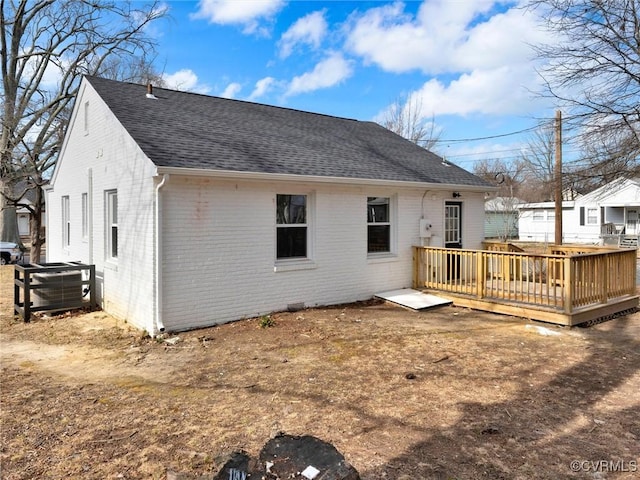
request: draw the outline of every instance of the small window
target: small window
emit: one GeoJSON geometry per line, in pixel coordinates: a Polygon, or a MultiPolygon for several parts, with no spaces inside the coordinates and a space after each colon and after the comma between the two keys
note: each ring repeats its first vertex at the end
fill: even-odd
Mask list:
{"type": "Polygon", "coordinates": [[[390,197],[367,197],[367,228],[368,232],[367,245],[367,253],[391,253],[391,230],[390,207],[390,197]]]}
{"type": "Polygon", "coordinates": [[[545,218],[544,211],[540,210],[534,210],[533,213],[533,221],[536,222],[541,222],[545,220],[545,218]]]}
{"type": "Polygon", "coordinates": [[[276,200],[276,222],[277,250],[276,255],[277,259],[296,259],[308,257],[308,235],[307,212],[307,195],[284,195],[278,194],[276,200]]]}
{"type": "Polygon", "coordinates": [[[70,247],[70,235],[71,231],[70,216],[70,205],[69,196],[62,196],[62,241],[64,249],[70,247]]]}
{"type": "Polygon", "coordinates": [[[106,255],[107,259],[114,260],[118,259],[118,209],[117,192],[116,190],[106,191],[106,255]]]}
{"type": "Polygon", "coordinates": [[[88,194],[83,192],[81,197],[82,201],[82,238],[85,239],[88,237],[88,194]]]}
{"type": "Polygon", "coordinates": [[[598,209],[596,208],[588,208],[587,211],[587,224],[590,225],[596,225],[598,222],[598,209]]]}

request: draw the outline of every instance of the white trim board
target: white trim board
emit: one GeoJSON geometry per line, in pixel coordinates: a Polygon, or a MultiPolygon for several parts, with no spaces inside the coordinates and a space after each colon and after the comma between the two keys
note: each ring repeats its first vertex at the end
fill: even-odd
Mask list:
{"type": "Polygon", "coordinates": [[[374,295],[375,298],[379,298],[388,301],[416,310],[420,310],[452,304],[451,300],[444,299],[435,295],[425,293],[412,289],[405,288],[405,289],[394,290],[380,293],[374,295]]]}

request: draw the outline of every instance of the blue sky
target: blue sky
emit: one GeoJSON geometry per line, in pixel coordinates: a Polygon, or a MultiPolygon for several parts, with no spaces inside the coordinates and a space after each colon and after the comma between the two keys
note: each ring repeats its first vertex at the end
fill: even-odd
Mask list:
{"type": "Polygon", "coordinates": [[[519,156],[531,133],[474,141],[457,140],[496,136],[535,127],[537,118],[552,118],[556,106],[534,95],[541,85],[530,45],[551,39],[537,25],[533,13],[520,8],[517,1],[468,0],[370,1],[200,0],[202,1],[166,1],[171,18],[153,27],[159,43],[157,66],[163,72],[167,84],[173,88],[363,120],[378,120],[396,99],[410,95],[419,100],[424,118],[434,119],[443,141],[433,150],[469,170],[477,159],[519,156]]]}

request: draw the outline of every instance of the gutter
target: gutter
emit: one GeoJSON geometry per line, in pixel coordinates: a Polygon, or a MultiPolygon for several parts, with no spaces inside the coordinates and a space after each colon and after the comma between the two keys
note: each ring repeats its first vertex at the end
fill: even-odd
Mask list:
{"type": "Polygon", "coordinates": [[[155,324],[150,333],[155,337],[155,331],[164,332],[165,328],[163,321],[163,275],[162,260],[163,256],[162,215],[162,207],[160,191],[169,179],[169,174],[165,173],[155,189],[155,239],[154,237],[155,251],[154,265],[155,271],[155,324]]]}
{"type": "Polygon", "coordinates": [[[402,187],[413,187],[421,189],[428,188],[432,190],[451,190],[471,192],[489,192],[498,190],[498,186],[465,185],[409,181],[387,180],[323,176],[268,173],[225,170],[217,170],[175,167],[157,167],[158,174],[164,174],[242,180],[269,181],[286,181],[299,183],[304,182],[314,183],[373,186],[402,187]]]}

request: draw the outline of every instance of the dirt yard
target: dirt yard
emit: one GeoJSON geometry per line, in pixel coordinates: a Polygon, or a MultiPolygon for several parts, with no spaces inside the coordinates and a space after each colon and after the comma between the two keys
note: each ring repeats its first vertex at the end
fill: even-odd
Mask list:
{"type": "Polygon", "coordinates": [[[476,479],[640,479],[640,314],[636,313],[586,329],[568,329],[453,307],[418,313],[377,302],[272,315],[273,326],[261,328],[261,318],[176,335],[156,341],[101,312],[37,319],[26,325],[11,316],[13,267],[0,267],[2,389],[0,454],[2,479],[165,479],[168,470],[196,474],[210,473],[223,454],[242,449],[255,456],[270,437],[280,431],[295,435],[313,435],[333,444],[360,473],[363,480],[476,479]]]}

